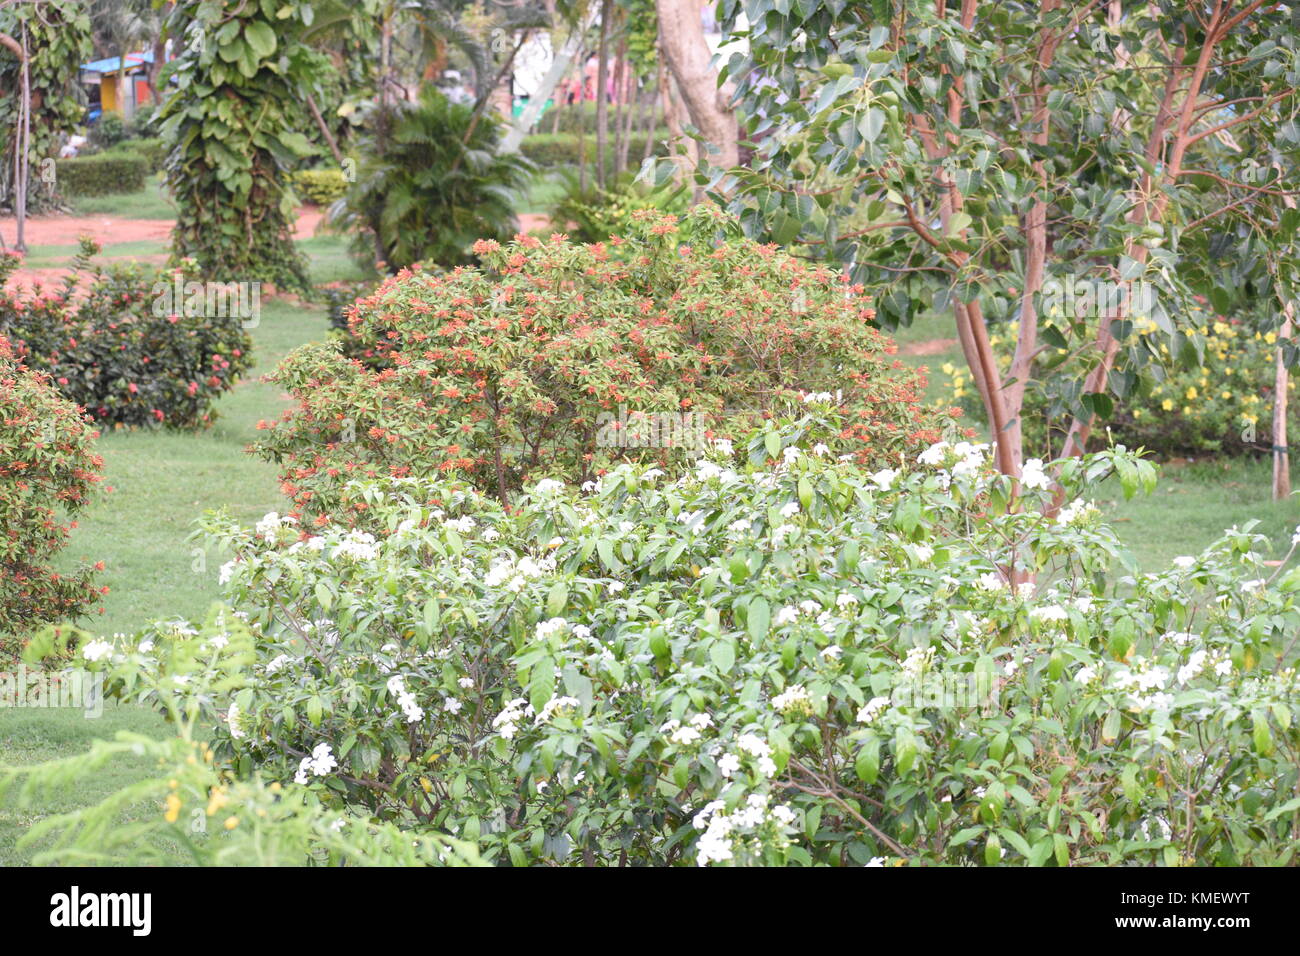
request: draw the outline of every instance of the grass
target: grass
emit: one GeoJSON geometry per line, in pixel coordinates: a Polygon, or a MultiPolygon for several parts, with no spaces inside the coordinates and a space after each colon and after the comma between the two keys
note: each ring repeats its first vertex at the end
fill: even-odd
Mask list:
{"type": "MultiPolygon", "coordinates": [[[[68,708],[24,708],[0,710],[0,765],[29,766],[87,752],[95,739],[111,739],[119,730],[163,738],[168,732],[162,716],[144,707],[106,703],[102,716],[89,720],[80,710],[68,708]]],[[[150,769],[143,758],[123,758],[104,766],[79,789],[42,793],[36,806],[21,807],[12,798],[0,803],[0,866],[28,865],[45,844],[18,848],[17,841],[41,818],[89,806],[147,776],[150,769]]],[[[124,814],[123,823],[159,812],[157,805],[142,804],[124,814]]],[[[173,854],[177,864],[183,863],[179,845],[163,841],[158,847],[173,854]]]]}
{"type": "Polygon", "coordinates": [[[256,437],[256,421],[275,417],[288,400],[279,387],[260,381],[292,347],[325,337],[326,323],[323,311],[274,301],[264,304],[260,324],[253,330],[255,370],[218,403],[219,420],[209,431],[191,434],[158,430],[125,430],[104,434],[97,449],[105,460],[105,484],[113,488],[82,515],[65,556],[70,560],[106,561],[102,582],[110,587],[103,615],[92,621],[94,629],[109,633],[128,632],[159,617],[201,617],[217,594],[216,575],[222,557],[194,550],[199,546],[187,540],[195,521],[205,510],[225,508],[237,521],[250,522],[283,505],[275,466],[246,454],[242,449],[256,437]]]}
{"type": "Polygon", "coordinates": [[[117,194],[89,197],[74,197],[69,201],[74,215],[84,217],[101,215],[122,218],[160,220],[168,220],[176,218],[176,207],[171,201],[162,182],[162,174],[158,173],[151,176],[142,190],[132,193],[117,194]]]}

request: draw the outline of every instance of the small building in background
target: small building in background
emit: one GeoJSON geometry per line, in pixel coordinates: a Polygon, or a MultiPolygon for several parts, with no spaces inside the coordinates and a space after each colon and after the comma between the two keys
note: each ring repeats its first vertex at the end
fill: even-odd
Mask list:
{"type": "Polygon", "coordinates": [[[153,52],[127,53],[124,57],[109,57],[81,65],[81,77],[88,96],[89,116],[92,122],[103,112],[113,112],[129,120],[138,107],[151,100],[146,79],[147,72],[153,61],[153,52]]]}

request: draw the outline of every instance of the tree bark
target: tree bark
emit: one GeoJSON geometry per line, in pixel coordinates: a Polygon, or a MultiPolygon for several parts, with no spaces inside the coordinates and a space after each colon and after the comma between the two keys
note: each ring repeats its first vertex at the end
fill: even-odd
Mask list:
{"type": "Polygon", "coordinates": [[[612,12],[612,0],[601,0],[596,88],[596,162],[595,181],[598,188],[604,188],[606,177],[606,166],[608,139],[608,104],[607,89],[609,77],[608,60],[609,34],[609,23],[612,12]]]}
{"type": "Polygon", "coordinates": [[[738,130],[734,111],[729,105],[730,87],[718,88],[718,75],[711,66],[712,55],[704,35],[700,0],[656,0],[659,23],[660,46],[692,123],[704,138],[717,152],[708,158],[713,165],[728,168],[738,164],[738,130]]]}
{"type": "Polygon", "coordinates": [[[1274,391],[1274,405],[1272,430],[1273,484],[1273,501],[1280,501],[1289,497],[1291,493],[1289,466],[1288,432],[1287,426],[1289,373],[1284,360],[1283,341],[1291,339],[1294,314],[1294,304],[1290,301],[1286,305],[1286,318],[1280,332],[1276,352],[1276,365],[1274,391]]]}

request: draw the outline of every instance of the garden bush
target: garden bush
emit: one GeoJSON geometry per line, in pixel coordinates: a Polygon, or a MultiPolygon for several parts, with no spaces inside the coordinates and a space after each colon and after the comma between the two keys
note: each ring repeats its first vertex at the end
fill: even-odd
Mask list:
{"type": "Polygon", "coordinates": [[[313,530],[273,513],[247,531],[214,517],[209,532],[237,554],[221,576],[253,636],[253,654],[231,654],[243,630],[213,636],[179,625],[81,648],[89,667],[106,669],[111,692],[140,701],[178,694],[207,720],[214,763],[238,777],[308,785],[327,808],[472,843],[488,862],[522,865],[802,864],[1277,865],[1293,861],[1300,818],[1295,636],[1300,625],[1300,569],[1265,565],[1264,538],[1234,527],[1203,553],[1142,574],[1087,497],[1109,478],[1131,494],[1154,485],[1154,468],[1121,449],[1058,464],[1068,505],[1053,517],[1043,507],[1052,495],[1039,461],[1026,468],[1024,507],[1007,508],[1012,483],[990,467],[987,446],[939,443],[895,468],[870,473],[825,451],[839,424],[819,399],[802,418],[775,421],[734,448],[725,442],[674,482],[657,469],[624,463],[583,490],[542,480],[510,508],[455,481],[386,480],[354,483],[349,492],[367,504],[370,532],[335,524],[313,530]]]}
{"type": "Polygon", "coordinates": [[[116,156],[125,154],[139,156],[144,160],[150,174],[160,172],[166,157],[166,146],[163,139],[156,138],[132,139],[124,141],[112,149],[100,155],[116,156]]]}
{"type": "Polygon", "coordinates": [[[364,475],[425,476],[456,471],[502,499],[543,475],[576,482],[596,477],[617,460],[636,457],[671,469],[693,461],[705,433],[730,437],[770,411],[809,393],[835,394],[842,425],[833,448],[880,467],[936,439],[949,419],[922,406],[925,379],[893,357],[896,346],[870,326],[870,301],[826,267],[810,267],[780,250],[738,237],[716,243],[717,232],[737,225],[714,207],[697,206],[683,223],[651,213],[637,214],[630,237],[592,246],[524,237],[506,246],[487,240],[476,245],[484,266],[437,276],[418,271],[400,274],[355,305],[343,346],[309,346],[291,353],[275,376],[300,402],[280,423],[259,423],[268,432],[255,448],[284,467],[284,489],[305,513],[338,515],[342,483],[364,475]]]}
{"type": "MultiPolygon", "coordinates": [[[[1092,445],[1097,449],[1111,440],[1146,449],[1164,458],[1213,454],[1270,454],[1277,336],[1273,331],[1256,331],[1247,321],[1204,315],[1197,316],[1194,327],[1205,330],[1201,336],[1202,351],[1192,365],[1171,355],[1170,340],[1149,320],[1136,320],[1128,344],[1155,352],[1161,365],[1151,381],[1114,400],[1112,411],[1093,434],[1092,445]]],[[[1060,450],[1070,419],[1059,385],[1069,377],[1044,376],[1045,386],[1027,391],[1024,409],[1026,447],[1034,454],[1050,456],[1060,450]]],[[[949,381],[944,400],[961,405],[967,414],[980,421],[984,416],[983,406],[966,369],[947,364],[941,369],[949,381]]],[[[1019,327],[1012,321],[989,338],[1003,368],[1008,367],[1019,327]]],[[[1072,361],[1065,349],[1046,347],[1039,361],[1053,364],[1072,361]]],[[[1300,408],[1290,406],[1291,429],[1300,428],[1300,408]]]]}
{"type": "MultiPolygon", "coordinates": [[[[95,421],[115,425],[162,425],[179,429],[196,429],[210,424],[215,418],[214,404],[251,365],[251,339],[240,316],[190,314],[189,302],[167,315],[155,307],[159,283],[173,289],[176,281],[193,281],[193,270],[160,271],[136,264],[111,266],[107,271],[91,264],[90,257],[99,250],[93,242],[85,241],[61,290],[39,289],[28,295],[19,290],[0,290],[0,336],[8,337],[19,360],[28,367],[46,373],[62,395],[83,408],[95,421]]],[[[0,262],[0,287],[18,261],[11,258],[0,262]]]]}
{"type": "Polygon", "coordinates": [[[0,484],[0,664],[13,656],[17,641],[41,623],[77,617],[101,594],[93,583],[94,567],[57,571],[52,563],[67,541],[72,517],[86,504],[99,478],[102,460],[92,452],[92,440],[98,435],[73,403],[60,396],[46,375],[20,366],[9,343],[0,335],[0,484]]]}
{"type": "Polygon", "coordinates": [[[479,238],[507,239],[515,230],[514,196],[527,186],[532,165],[518,154],[498,153],[502,124],[496,116],[475,116],[471,105],[452,103],[433,87],[425,87],[416,103],[402,103],[371,113],[366,138],[357,151],[363,156],[356,181],[330,213],[330,224],[354,235],[353,252],[359,263],[371,268],[381,261],[389,272],[420,263],[449,267],[472,262],[471,245],[479,238]]]}
{"type": "Polygon", "coordinates": [[[143,189],[150,171],[149,161],[140,153],[119,149],[113,151],[56,160],[56,180],[59,191],[65,196],[94,196],[136,192],[143,189]]]}
{"type": "Polygon", "coordinates": [[[348,183],[341,169],[334,168],[322,168],[297,171],[290,176],[290,183],[298,197],[304,202],[323,207],[328,206],[342,198],[347,193],[348,183]]]}
{"type": "MultiPolygon", "coordinates": [[[[561,165],[578,165],[580,156],[579,140],[576,133],[546,133],[534,133],[524,138],[520,145],[520,152],[539,167],[547,167],[561,165]]],[[[645,148],[645,135],[640,133],[634,133],[629,138],[629,156],[632,162],[639,164],[645,148]]],[[[668,153],[665,143],[669,135],[666,128],[654,131],[653,155],[665,157],[668,153]]],[[[596,146],[594,138],[589,136],[586,145],[586,157],[588,164],[594,164],[596,146]]]]}
{"type": "Polygon", "coordinates": [[[105,150],[117,145],[128,138],[129,133],[127,124],[120,114],[110,111],[103,111],[98,120],[91,128],[89,132],[89,141],[96,149],[105,150]]]}
{"type": "Polygon", "coordinates": [[[639,183],[631,171],[623,174],[607,189],[591,186],[584,190],[575,172],[567,171],[563,175],[564,193],[551,211],[549,220],[575,241],[589,243],[606,241],[613,235],[624,234],[632,224],[632,214],[640,210],[656,210],[662,213],[681,214],[687,210],[690,197],[685,187],[668,184],[657,188],[639,183]]]}

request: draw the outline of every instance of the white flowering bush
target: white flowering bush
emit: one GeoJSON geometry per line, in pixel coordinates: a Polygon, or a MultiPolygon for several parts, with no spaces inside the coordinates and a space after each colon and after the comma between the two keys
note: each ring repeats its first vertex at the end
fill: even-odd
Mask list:
{"type": "MultiPolygon", "coordinates": [[[[254,638],[250,655],[189,700],[212,721],[214,760],[239,780],[252,775],[310,789],[324,806],[403,829],[458,838],[491,862],[520,864],[1281,864],[1291,862],[1300,829],[1294,657],[1300,570],[1266,565],[1265,540],[1242,527],[1166,571],[1140,573],[1086,496],[1109,479],[1131,494],[1154,485],[1154,468],[1122,449],[1031,469],[1016,502],[982,446],[937,444],[915,460],[871,474],[826,453],[815,402],[804,418],[775,423],[737,450],[723,442],[679,480],[629,464],[580,489],[539,482],[508,511],[464,485],[395,480],[351,486],[369,523],[363,528],[307,528],[274,514],[249,531],[215,519],[209,529],[238,555],[222,575],[254,638]],[[1045,474],[1056,474],[1070,501],[1053,517],[1040,507],[1052,492],[1045,474]]],[[[157,635],[152,655],[114,645],[100,648],[121,694],[138,693],[137,671],[183,678],[189,667],[161,650],[176,637],[157,635]]]]}
{"type": "Polygon", "coordinates": [[[59,654],[70,641],[78,641],[82,663],[108,674],[120,696],[149,700],[165,713],[176,734],[160,740],[125,730],[109,741],[96,741],[88,753],[23,768],[0,768],[0,796],[24,807],[40,806],[52,794],[64,792],[124,759],[145,760],[154,767],[150,773],[88,807],[38,818],[18,843],[36,850],[34,862],[41,865],[129,864],[134,865],[176,865],[177,859],[203,866],[481,866],[475,847],[433,831],[416,833],[322,801],[317,790],[252,773],[239,775],[217,758],[207,742],[208,701],[224,698],[245,683],[255,655],[251,631],[226,609],[216,608],[204,626],[196,628],[183,621],[163,622],[132,638],[94,639],[74,629],[46,629],[28,648],[33,656],[59,654]]]}

